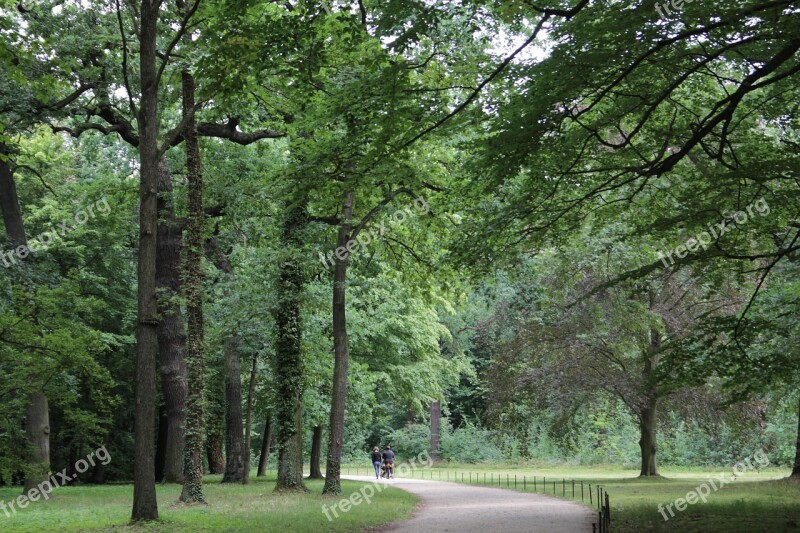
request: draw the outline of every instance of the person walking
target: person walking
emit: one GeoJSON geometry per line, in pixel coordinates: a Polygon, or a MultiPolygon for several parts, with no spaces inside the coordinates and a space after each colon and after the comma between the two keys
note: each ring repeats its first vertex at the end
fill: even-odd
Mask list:
{"type": "Polygon", "coordinates": [[[376,479],[379,479],[380,475],[380,469],[382,461],[382,455],[380,451],[379,447],[375,446],[373,450],[371,455],[371,459],[375,470],[376,479]]]}
{"type": "Polygon", "coordinates": [[[383,462],[386,467],[389,480],[394,478],[394,474],[393,469],[395,458],[395,454],[392,450],[392,446],[387,445],[382,455],[383,462]]]}

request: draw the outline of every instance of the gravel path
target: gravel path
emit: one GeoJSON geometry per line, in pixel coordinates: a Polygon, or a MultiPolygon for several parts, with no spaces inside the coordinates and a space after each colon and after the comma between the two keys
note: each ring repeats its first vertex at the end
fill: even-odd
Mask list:
{"type": "MultiPolygon", "coordinates": [[[[587,533],[592,531],[592,523],[597,521],[596,514],[586,507],[577,503],[538,494],[524,493],[502,489],[436,481],[408,479],[393,479],[382,483],[400,488],[420,497],[423,501],[411,519],[391,524],[381,531],[407,533],[436,532],[485,533],[525,532],[530,533],[587,533]]],[[[374,478],[366,476],[342,476],[353,480],[375,482],[374,478]]]]}

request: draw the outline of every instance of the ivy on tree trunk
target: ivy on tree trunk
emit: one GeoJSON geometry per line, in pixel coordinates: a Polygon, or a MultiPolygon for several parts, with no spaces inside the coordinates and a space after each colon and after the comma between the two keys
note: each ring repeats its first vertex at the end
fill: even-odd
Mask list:
{"type": "Polygon", "coordinates": [[[285,218],[281,239],[287,251],[279,266],[276,308],[275,312],[276,334],[276,352],[274,360],[274,372],[276,379],[275,413],[277,430],[278,473],[275,491],[305,490],[303,479],[303,440],[302,401],[305,384],[305,374],[302,350],[301,302],[304,290],[305,282],[301,259],[298,255],[301,230],[306,227],[307,217],[305,202],[301,201],[291,206],[285,218]]]}
{"type": "Polygon", "coordinates": [[[188,217],[186,241],[185,289],[188,318],[188,347],[186,360],[188,371],[188,391],[186,440],[184,456],[184,483],[180,501],[190,503],[206,503],[202,485],[203,476],[202,457],[204,438],[204,375],[205,363],[202,260],[204,253],[203,225],[205,216],[203,204],[203,183],[199,148],[194,117],[195,107],[195,82],[191,74],[185,69],[182,74],[183,112],[186,125],[184,134],[187,166],[188,198],[188,217]]]}

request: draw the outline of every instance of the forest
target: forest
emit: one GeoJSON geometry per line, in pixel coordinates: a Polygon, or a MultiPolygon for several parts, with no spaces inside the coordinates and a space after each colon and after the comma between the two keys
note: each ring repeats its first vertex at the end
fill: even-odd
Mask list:
{"type": "MultiPolygon", "coordinates": [[[[560,480],[544,498],[566,497],[568,481],[604,485],[614,531],[793,531],[800,520],[800,3],[787,0],[0,0],[0,476],[0,531],[222,531],[354,531],[402,520],[431,497],[404,477],[425,478],[444,495],[466,475],[511,488],[540,476],[560,480]],[[406,468],[371,505],[339,505],[337,518],[319,511],[375,482],[370,452],[389,446],[406,468]],[[736,482],[693,505],[686,491],[733,467],[736,482]],[[669,515],[661,507],[685,495],[691,511],[669,515]]],[[[446,531],[430,521],[396,531],[446,531]]],[[[502,521],[496,531],[530,531],[502,521]]]]}

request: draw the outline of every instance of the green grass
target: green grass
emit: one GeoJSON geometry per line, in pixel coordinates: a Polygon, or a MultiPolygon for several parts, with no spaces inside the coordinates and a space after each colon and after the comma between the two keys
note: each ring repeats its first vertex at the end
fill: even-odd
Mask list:
{"type": "MultiPolygon", "coordinates": [[[[177,502],[181,487],[173,485],[158,485],[160,522],[145,526],[129,526],[133,485],[63,487],[55,490],[50,501],[33,502],[9,518],[0,510],[0,531],[17,533],[49,531],[66,532],[78,531],[149,532],[249,532],[356,532],[410,516],[418,501],[417,497],[391,487],[375,494],[370,504],[362,503],[328,521],[322,510],[323,503],[329,507],[363,487],[364,482],[342,481],[343,496],[337,498],[321,495],[322,481],[307,481],[308,494],[274,494],[274,472],[267,478],[253,478],[250,485],[221,485],[219,476],[206,476],[205,492],[209,506],[186,506],[177,502]]],[[[20,487],[1,487],[0,500],[7,502],[21,495],[20,487]]]]}
{"type": "MultiPolygon", "coordinates": [[[[471,473],[472,483],[483,484],[484,473],[488,482],[494,478],[494,486],[499,486],[514,488],[514,476],[517,476],[517,490],[523,490],[523,478],[527,492],[532,492],[534,475],[538,492],[542,492],[542,479],[547,478],[547,493],[553,495],[552,481],[556,481],[556,496],[562,496],[562,479],[584,481],[585,498],[588,505],[588,485],[600,485],[610,494],[612,531],[626,533],[679,531],[689,533],[739,533],[800,531],[800,483],[786,479],[788,471],[770,468],[760,471],[752,470],[716,491],[712,490],[705,504],[699,501],[671,517],[666,510],[667,522],[658,511],[658,505],[671,503],[724,472],[729,480],[732,470],[723,468],[661,468],[662,477],[650,479],[638,479],[638,470],[612,466],[593,466],[463,465],[446,464],[427,468],[417,468],[409,477],[461,482],[461,475],[468,484],[471,473]]],[[[572,485],[566,482],[566,499],[572,499],[572,485]]],[[[367,473],[368,469],[360,465],[359,474],[367,473]]],[[[576,487],[576,499],[580,501],[579,483],[576,487]]],[[[354,466],[348,471],[355,473],[354,466]]]]}

